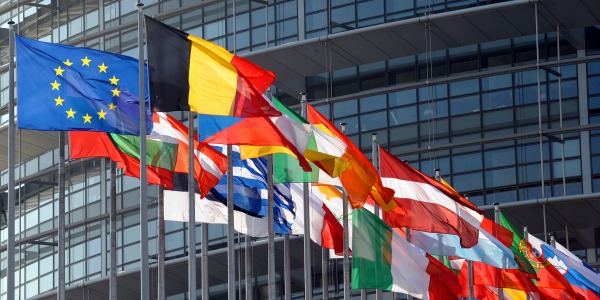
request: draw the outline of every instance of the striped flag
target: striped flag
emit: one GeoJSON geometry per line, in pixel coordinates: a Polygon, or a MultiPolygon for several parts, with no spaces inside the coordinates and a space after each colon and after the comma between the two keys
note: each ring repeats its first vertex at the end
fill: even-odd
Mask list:
{"type": "Polygon", "coordinates": [[[386,223],[393,227],[408,227],[415,230],[456,235],[460,238],[460,245],[465,248],[473,247],[479,240],[479,229],[483,218],[482,211],[449,187],[417,170],[380,148],[380,172],[383,184],[395,190],[394,199],[398,209],[384,215],[386,223]]]}

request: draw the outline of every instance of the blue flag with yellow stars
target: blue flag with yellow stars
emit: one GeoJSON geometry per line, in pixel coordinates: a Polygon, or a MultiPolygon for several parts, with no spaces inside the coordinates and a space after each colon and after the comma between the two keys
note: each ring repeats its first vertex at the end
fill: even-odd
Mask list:
{"type": "MultiPolygon", "coordinates": [[[[72,130],[93,131],[139,135],[140,131],[139,104],[139,64],[137,59],[103,51],[35,41],[16,35],[16,54],[18,97],[17,115],[18,127],[24,129],[68,131],[72,130]]],[[[146,114],[146,129],[149,133],[152,128],[151,110],[148,101],[147,86],[145,90],[146,114]]]]}

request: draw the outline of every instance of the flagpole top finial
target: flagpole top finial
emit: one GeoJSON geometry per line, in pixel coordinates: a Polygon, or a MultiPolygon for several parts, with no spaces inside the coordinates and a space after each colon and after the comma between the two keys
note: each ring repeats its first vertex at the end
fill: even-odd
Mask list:
{"type": "Polygon", "coordinates": [[[12,20],[10,20],[10,22],[9,20],[7,24],[9,25],[13,25],[16,23],[12,20]]]}
{"type": "Polygon", "coordinates": [[[299,94],[302,96],[306,96],[306,92],[300,92],[299,94]]]}
{"type": "Polygon", "coordinates": [[[144,4],[140,2],[139,1],[136,5],[136,7],[140,8],[144,6],[144,4]]]}
{"type": "Polygon", "coordinates": [[[497,203],[493,203],[494,206],[499,206],[500,203],[496,202],[497,203]]]}

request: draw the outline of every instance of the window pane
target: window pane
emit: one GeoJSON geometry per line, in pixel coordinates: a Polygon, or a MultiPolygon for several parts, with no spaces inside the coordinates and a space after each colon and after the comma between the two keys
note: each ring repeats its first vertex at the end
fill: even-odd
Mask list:
{"type": "Polygon", "coordinates": [[[356,99],[341,102],[337,102],[333,104],[334,114],[334,118],[337,118],[355,114],[359,113],[358,112],[358,103],[356,99]]]}
{"type": "Polygon", "coordinates": [[[515,163],[515,157],[514,148],[505,148],[507,149],[490,150],[486,151],[484,155],[485,159],[485,168],[493,168],[505,166],[514,165],[515,163]]]}
{"type": "Polygon", "coordinates": [[[481,190],[483,186],[483,177],[481,172],[474,173],[461,175],[456,175],[452,176],[453,188],[460,193],[463,193],[467,191],[477,190],[481,190]]]}
{"type": "Polygon", "coordinates": [[[380,112],[367,114],[363,114],[360,116],[361,124],[361,131],[365,131],[377,129],[387,127],[387,114],[384,110],[380,112]]]}
{"type": "Polygon", "coordinates": [[[482,102],[483,110],[487,110],[500,108],[509,107],[513,105],[513,97],[512,90],[504,90],[482,94],[482,102]]]}
{"type": "Polygon", "coordinates": [[[478,92],[479,90],[479,83],[477,79],[471,79],[473,80],[468,80],[459,82],[455,82],[450,84],[450,95],[453,96],[469,94],[478,92]]]}
{"type": "Polygon", "coordinates": [[[386,108],[386,94],[381,94],[383,95],[378,95],[367,97],[361,98],[360,101],[360,111],[363,112],[367,112],[386,108]]]}
{"type": "Polygon", "coordinates": [[[486,188],[491,188],[511,185],[515,185],[516,183],[515,167],[509,168],[487,171],[485,175],[486,177],[486,188]]]}
{"type": "Polygon", "coordinates": [[[409,106],[411,107],[406,107],[393,109],[389,110],[390,120],[390,126],[400,125],[415,122],[417,121],[417,117],[416,106],[409,106]]]}
{"type": "Polygon", "coordinates": [[[416,102],[416,90],[406,90],[404,91],[400,91],[392,93],[389,94],[389,106],[391,107],[412,104],[416,102]]]}
{"type": "Polygon", "coordinates": [[[482,162],[481,153],[473,153],[464,155],[456,156],[452,156],[453,173],[458,173],[479,170],[482,168],[482,162]]]}
{"type": "Polygon", "coordinates": [[[464,114],[474,112],[478,112],[480,109],[479,99],[479,95],[470,96],[459,98],[451,99],[451,115],[457,115],[464,114]]]}

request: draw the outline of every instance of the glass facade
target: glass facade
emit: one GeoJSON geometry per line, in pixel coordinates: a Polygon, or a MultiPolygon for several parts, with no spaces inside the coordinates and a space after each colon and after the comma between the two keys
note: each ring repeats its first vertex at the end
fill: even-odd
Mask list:
{"type": "MultiPolygon", "coordinates": [[[[600,47],[597,41],[600,36],[600,25],[580,29],[586,41],[582,47],[568,34],[559,34],[560,52],[559,58],[556,32],[514,37],[404,56],[332,70],[321,70],[302,79],[311,104],[336,124],[347,122],[346,134],[370,158],[372,133],[377,133],[377,143],[430,176],[439,167],[443,178],[478,206],[600,192],[600,129],[584,130],[583,126],[600,124],[600,47]],[[540,73],[536,68],[536,37],[539,43],[540,73]],[[556,133],[539,140],[539,130],[556,133]],[[563,133],[560,128],[576,128],[563,133]]],[[[216,43],[241,56],[255,51],[268,52],[271,48],[397,21],[408,20],[425,15],[452,12],[510,1],[474,0],[283,0],[262,2],[237,0],[221,1],[168,0],[164,1],[143,1],[145,14],[158,16],[164,23],[216,43]]],[[[8,0],[0,6],[0,25],[15,19],[18,34],[43,41],[64,43],[137,56],[136,0],[40,0],[27,4],[8,0]]],[[[17,257],[15,275],[19,299],[48,296],[57,286],[58,150],[51,148],[29,160],[20,161],[16,169],[17,187],[17,257]]],[[[67,171],[66,208],[67,212],[66,279],[68,289],[84,283],[108,277],[110,255],[109,226],[110,203],[105,194],[110,188],[109,163],[99,159],[69,161],[67,171]]],[[[139,269],[139,180],[117,173],[117,263],[120,273],[139,269]]],[[[166,222],[166,257],[171,261],[187,256],[187,223],[166,222]]],[[[0,129],[8,122],[7,34],[1,33],[0,38],[0,62],[4,67],[0,74],[0,129]]],[[[156,204],[159,189],[153,185],[149,191],[150,263],[155,265],[158,245],[156,204]]],[[[342,261],[332,260],[329,264],[329,292],[332,299],[342,299],[342,261]]],[[[591,264],[597,261],[596,228],[592,228],[594,245],[582,244],[574,236],[569,240],[575,253],[591,264]]],[[[7,169],[0,173],[1,226],[0,240],[6,245],[7,169]]],[[[209,228],[209,249],[216,250],[226,247],[226,227],[212,224],[209,228]]],[[[316,295],[322,293],[319,248],[313,244],[313,285],[316,295]]],[[[266,295],[267,275],[256,270],[255,298],[266,295]]],[[[6,296],[6,251],[1,251],[0,300],[6,296]]],[[[291,104],[298,96],[285,93],[286,82],[277,82],[273,89],[275,95],[291,104]]],[[[226,282],[218,281],[211,289],[211,298],[226,298],[226,282]]],[[[295,280],[292,287],[293,298],[302,299],[304,286],[295,280]]],[[[187,299],[184,291],[168,291],[169,299],[187,299]]],[[[298,257],[291,270],[300,274],[303,267],[298,257]]],[[[278,296],[283,294],[283,282],[278,276],[278,296]]],[[[18,152],[30,145],[18,144],[18,152]]]]}

